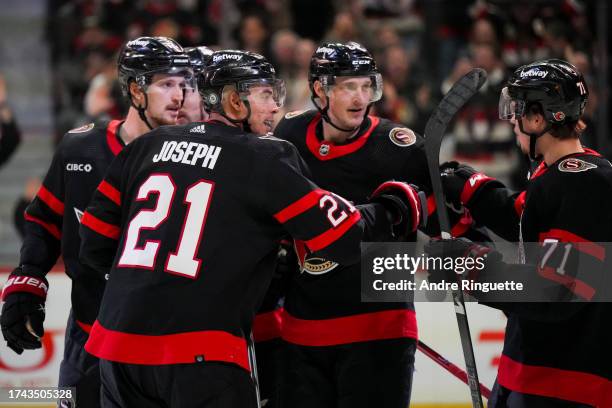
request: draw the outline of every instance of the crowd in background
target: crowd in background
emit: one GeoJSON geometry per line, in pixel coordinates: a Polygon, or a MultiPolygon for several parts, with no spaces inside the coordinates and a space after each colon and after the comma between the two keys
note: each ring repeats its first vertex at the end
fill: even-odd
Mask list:
{"type": "Polygon", "coordinates": [[[576,65],[591,85],[586,117],[588,127],[584,143],[597,148],[594,132],[600,91],[594,84],[595,48],[599,45],[594,35],[596,9],[591,2],[572,0],[396,0],[232,0],[111,0],[48,0],[47,39],[50,45],[53,75],[53,101],[56,141],[71,127],[104,117],[119,118],[126,112],[116,80],[116,52],[126,39],[144,35],[173,37],[183,46],[207,45],[214,49],[238,48],[261,53],[274,63],[287,85],[286,111],[312,108],[308,86],[308,64],[316,45],[322,41],[359,41],[374,53],[384,78],[384,97],[372,109],[373,113],[404,124],[421,133],[430,114],[452,83],[472,67],[483,67],[488,73],[487,83],[466,109],[459,114],[451,128],[453,143],[446,149],[447,155],[472,163],[488,173],[519,185],[524,173],[516,169],[520,161],[510,124],[497,119],[497,104],[501,88],[512,68],[542,58],[563,58],[576,65]]]}

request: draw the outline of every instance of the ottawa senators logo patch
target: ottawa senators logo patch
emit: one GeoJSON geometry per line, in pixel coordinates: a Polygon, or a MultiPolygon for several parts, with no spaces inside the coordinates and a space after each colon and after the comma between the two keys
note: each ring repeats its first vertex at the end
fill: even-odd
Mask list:
{"type": "Polygon", "coordinates": [[[560,171],[565,172],[583,172],[597,167],[596,165],[576,158],[568,158],[559,163],[558,167],[560,171]]]}
{"type": "Polygon", "coordinates": [[[68,133],[83,133],[88,131],[94,128],[95,124],[94,123],[91,123],[87,124],[77,128],[69,130],[68,133]]]}
{"type": "Polygon", "coordinates": [[[389,133],[389,137],[392,142],[396,145],[401,147],[405,147],[413,145],[416,141],[416,136],[413,131],[407,128],[393,128],[389,133]]]}
{"type": "Polygon", "coordinates": [[[335,262],[323,259],[324,258],[311,257],[313,258],[306,258],[302,266],[302,272],[304,272],[315,275],[324,274],[336,268],[339,264],[335,262]]]}
{"type": "Polygon", "coordinates": [[[285,114],[284,118],[286,119],[290,119],[298,116],[302,114],[308,110],[298,110],[296,111],[292,111],[285,114]]]}

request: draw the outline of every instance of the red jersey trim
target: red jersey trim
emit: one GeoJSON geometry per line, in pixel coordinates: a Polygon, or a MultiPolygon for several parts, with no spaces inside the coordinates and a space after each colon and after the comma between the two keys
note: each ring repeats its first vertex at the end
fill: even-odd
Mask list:
{"type": "Polygon", "coordinates": [[[316,135],[316,126],[321,120],[321,114],[317,113],[311,121],[307,128],[306,139],[307,147],[316,158],[322,161],[330,160],[353,153],[363,147],[374,130],[381,120],[378,117],[368,116],[371,122],[370,126],[368,128],[364,133],[357,137],[355,141],[349,143],[344,145],[337,145],[324,141],[320,141],[316,135]],[[324,155],[320,154],[322,145],[325,145],[329,147],[328,152],[324,155]]]}
{"type": "Polygon", "coordinates": [[[118,206],[121,206],[121,196],[120,191],[104,180],[102,180],[97,189],[106,197],[112,201],[118,206]]]}
{"type": "Polygon", "coordinates": [[[535,170],[529,179],[530,180],[532,180],[540,176],[545,173],[548,169],[545,162],[541,162],[535,170]]]}
{"type": "Polygon", "coordinates": [[[584,253],[594,257],[603,262],[605,259],[605,251],[604,247],[573,233],[566,230],[558,229],[552,229],[550,230],[539,234],[539,242],[543,242],[547,238],[557,239],[562,242],[575,243],[574,247],[578,250],[584,253]]]}
{"type": "Polygon", "coordinates": [[[63,216],[64,212],[64,203],[60,200],[52,193],[42,185],[39,190],[37,194],[38,198],[46,204],[52,211],[61,216],[63,216]]]}
{"type": "Polygon", "coordinates": [[[436,197],[432,194],[427,197],[427,206],[428,216],[431,216],[437,209],[437,207],[435,198],[436,197]]]}
{"type": "Polygon", "coordinates": [[[285,223],[289,220],[299,215],[308,210],[319,202],[320,198],[329,193],[323,190],[319,189],[312,191],[296,201],[278,212],[274,216],[278,222],[285,223]]]}
{"type": "Polygon", "coordinates": [[[344,221],[337,227],[331,228],[312,239],[304,241],[305,244],[311,252],[314,252],[329,246],[343,235],[355,224],[362,218],[360,212],[356,211],[349,216],[349,218],[344,221]]]}
{"type": "Polygon", "coordinates": [[[54,237],[59,240],[61,239],[61,231],[56,225],[48,223],[37,218],[25,212],[24,215],[24,219],[27,221],[36,223],[40,225],[48,232],[54,237]]]}
{"type": "Polygon", "coordinates": [[[88,340],[85,346],[87,352],[102,359],[129,364],[154,365],[186,364],[204,361],[218,361],[236,364],[250,372],[246,340],[223,331],[210,330],[161,335],[146,335],[126,333],[108,329],[102,326],[99,321],[95,321],[88,340]]]}
{"type": "Polygon", "coordinates": [[[514,208],[516,212],[519,217],[521,216],[524,209],[526,195],[526,191],[522,191],[517,197],[514,202],[514,208]]]}
{"type": "Polygon", "coordinates": [[[258,314],[255,317],[253,325],[253,337],[256,342],[261,342],[270,340],[281,337],[282,309],[277,309],[272,311],[258,314]]]}
{"type": "Polygon", "coordinates": [[[120,228],[111,224],[105,222],[97,218],[90,213],[85,211],[81,220],[81,224],[89,228],[99,234],[109,238],[117,240],[120,234],[120,228]]]}
{"type": "Polygon", "coordinates": [[[612,399],[612,382],[602,377],[588,373],[541,366],[528,365],[516,361],[502,354],[498,374],[498,380],[499,384],[513,391],[530,394],[556,398],[568,401],[573,401],[600,407],[607,407],[612,399]]]}
{"type": "Polygon", "coordinates": [[[111,151],[115,156],[123,149],[123,145],[119,141],[117,138],[117,130],[119,126],[122,122],[121,120],[113,120],[108,123],[106,137],[107,143],[111,151]]]}
{"type": "Polygon", "coordinates": [[[328,346],[368,341],[398,338],[418,338],[416,315],[414,310],[390,310],[385,311],[361,314],[344,317],[321,320],[307,320],[296,318],[284,310],[282,316],[282,338],[289,343],[306,346],[328,346]]]}
{"type": "Polygon", "coordinates": [[[76,320],[76,322],[81,329],[85,332],[89,334],[90,333],[92,329],[92,325],[76,320]]]}
{"type": "Polygon", "coordinates": [[[575,294],[589,301],[592,299],[596,292],[596,290],[585,282],[579,279],[574,278],[570,276],[563,276],[559,275],[554,268],[548,266],[542,267],[544,268],[538,266],[537,270],[539,275],[549,280],[559,283],[575,294]]]}

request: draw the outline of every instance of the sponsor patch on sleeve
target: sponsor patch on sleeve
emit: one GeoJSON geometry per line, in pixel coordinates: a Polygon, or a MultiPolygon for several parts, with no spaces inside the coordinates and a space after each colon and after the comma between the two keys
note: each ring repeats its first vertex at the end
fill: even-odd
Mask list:
{"type": "Polygon", "coordinates": [[[392,142],[396,145],[401,147],[405,147],[413,145],[416,141],[416,136],[412,130],[407,128],[393,128],[389,133],[389,137],[392,142]]]}
{"type": "Polygon", "coordinates": [[[69,130],[68,133],[83,133],[88,131],[94,128],[95,124],[94,123],[90,123],[80,127],[69,130]]]}
{"type": "Polygon", "coordinates": [[[285,114],[284,118],[286,119],[290,119],[298,116],[302,114],[308,110],[295,110],[297,111],[292,111],[285,114]]]}
{"type": "Polygon", "coordinates": [[[569,158],[560,162],[558,166],[559,170],[563,172],[583,172],[597,167],[596,165],[577,158],[569,158]]]}

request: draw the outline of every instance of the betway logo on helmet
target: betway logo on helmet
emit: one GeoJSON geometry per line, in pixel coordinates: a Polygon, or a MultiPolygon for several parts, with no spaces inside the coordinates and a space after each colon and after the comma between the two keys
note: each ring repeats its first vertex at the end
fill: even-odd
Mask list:
{"type": "Polygon", "coordinates": [[[229,60],[229,59],[238,61],[242,59],[243,56],[238,54],[219,54],[221,55],[217,55],[213,56],[213,62],[216,62],[224,60],[229,60]]]}
{"type": "Polygon", "coordinates": [[[523,71],[519,74],[521,78],[530,77],[538,77],[543,79],[548,75],[548,71],[543,71],[537,68],[532,68],[527,71],[523,71]]]}
{"type": "Polygon", "coordinates": [[[327,47],[319,47],[318,49],[317,47],[316,53],[318,53],[331,54],[335,52],[335,50],[331,48],[327,47]]]}
{"type": "Polygon", "coordinates": [[[129,41],[127,44],[128,47],[137,46],[145,46],[149,44],[149,41],[147,40],[131,40],[133,41],[129,41]]]}

